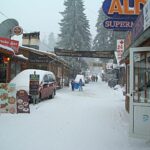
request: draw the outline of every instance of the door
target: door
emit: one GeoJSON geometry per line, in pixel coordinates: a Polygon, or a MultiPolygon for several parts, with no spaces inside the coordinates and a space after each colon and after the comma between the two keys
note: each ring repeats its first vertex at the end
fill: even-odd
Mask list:
{"type": "Polygon", "coordinates": [[[130,51],[130,134],[135,137],[137,137],[150,138],[150,47],[140,47],[136,48],[131,48],[130,51]]]}
{"type": "Polygon", "coordinates": [[[7,79],[6,81],[7,74],[6,70],[7,68],[6,64],[2,63],[0,63],[0,83],[6,83],[7,79]]]}

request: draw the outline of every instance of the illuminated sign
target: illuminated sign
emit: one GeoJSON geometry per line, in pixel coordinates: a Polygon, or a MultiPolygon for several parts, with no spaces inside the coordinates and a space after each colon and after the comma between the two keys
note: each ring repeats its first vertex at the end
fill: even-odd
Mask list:
{"type": "Polygon", "coordinates": [[[111,19],[106,20],[104,23],[104,27],[108,28],[106,29],[120,30],[124,30],[124,31],[132,29],[128,26],[132,26],[134,22],[137,18],[143,8],[143,7],[147,0],[105,0],[103,3],[102,7],[105,14],[109,17],[111,17],[111,19]],[[121,26],[115,27],[115,24],[120,24],[121,26]],[[114,27],[110,26],[110,24],[113,24],[114,27]],[[123,24],[124,27],[122,27],[123,24]]]}

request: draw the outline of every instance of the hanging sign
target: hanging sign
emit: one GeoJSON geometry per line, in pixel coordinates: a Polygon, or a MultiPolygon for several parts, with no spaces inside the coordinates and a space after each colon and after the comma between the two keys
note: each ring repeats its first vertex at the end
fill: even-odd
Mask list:
{"type": "Polygon", "coordinates": [[[122,58],[122,54],[124,50],[124,39],[118,39],[117,42],[117,53],[118,61],[119,63],[122,58]]]}

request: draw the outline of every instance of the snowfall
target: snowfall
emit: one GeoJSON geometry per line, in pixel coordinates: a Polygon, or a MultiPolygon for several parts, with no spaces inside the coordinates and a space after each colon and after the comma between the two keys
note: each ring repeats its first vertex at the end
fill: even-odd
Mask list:
{"type": "Polygon", "coordinates": [[[129,115],[125,109],[125,99],[122,93],[122,89],[118,86],[116,90],[109,87],[106,82],[102,82],[99,78],[99,82],[91,82],[83,87],[83,91],[77,91],[79,90],[71,91],[71,87],[65,87],[62,89],[57,90],[57,93],[54,99],[48,100],[43,101],[36,105],[30,104],[30,114],[0,114],[0,150],[150,150],[150,142],[146,140],[142,139],[137,139],[129,136],[129,115]]]}

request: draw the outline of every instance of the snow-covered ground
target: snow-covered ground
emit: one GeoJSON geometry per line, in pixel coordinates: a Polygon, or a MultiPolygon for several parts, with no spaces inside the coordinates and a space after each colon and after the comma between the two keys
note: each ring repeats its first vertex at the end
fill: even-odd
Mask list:
{"type": "Polygon", "coordinates": [[[128,126],[129,116],[125,109],[124,97],[122,95],[122,90],[118,89],[119,90],[114,90],[108,87],[106,83],[100,81],[98,82],[92,82],[83,87],[83,92],[77,90],[73,92],[70,87],[62,89],[57,91],[57,95],[54,99],[45,101],[35,105],[30,105],[31,113],[29,114],[0,114],[0,150],[150,150],[150,142],[140,139],[136,139],[129,137],[128,130],[128,126]]]}

